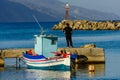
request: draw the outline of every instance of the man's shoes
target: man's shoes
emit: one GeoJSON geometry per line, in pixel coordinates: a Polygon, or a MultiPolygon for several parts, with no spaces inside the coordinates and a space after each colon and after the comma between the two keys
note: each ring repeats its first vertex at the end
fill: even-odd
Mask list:
{"type": "Polygon", "coordinates": [[[68,46],[70,47],[67,46],[66,48],[73,48],[73,46],[68,46]]]}

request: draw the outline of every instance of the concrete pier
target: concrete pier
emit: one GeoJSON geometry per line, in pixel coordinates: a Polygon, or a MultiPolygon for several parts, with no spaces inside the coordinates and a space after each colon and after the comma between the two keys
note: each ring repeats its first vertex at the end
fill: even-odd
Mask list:
{"type": "Polygon", "coordinates": [[[2,49],[0,52],[0,68],[4,67],[4,53],[2,49]]]}
{"type": "MultiPolygon", "coordinates": [[[[58,52],[62,51],[60,50],[65,50],[66,52],[70,52],[72,54],[77,54],[77,57],[75,62],[78,63],[84,62],[87,63],[105,63],[105,58],[104,49],[102,48],[98,48],[94,46],[96,45],[92,44],[87,44],[87,45],[76,48],[58,48],[58,52]]],[[[4,67],[4,59],[7,58],[16,58],[16,61],[18,60],[19,63],[19,58],[23,57],[22,56],[22,52],[24,52],[32,48],[27,48],[29,49],[7,49],[0,51],[0,67],[4,67]]],[[[31,50],[34,52],[34,49],[31,50]]],[[[17,62],[15,63],[18,64],[17,62]]]]}
{"type": "MultiPolygon", "coordinates": [[[[4,69],[4,67],[5,61],[4,61],[7,57],[8,59],[11,58],[16,58],[16,62],[15,65],[16,63],[16,68],[19,68],[20,66],[20,61],[22,56],[22,52],[24,52],[30,49],[31,48],[27,49],[8,49],[0,50],[0,70],[3,69],[4,69]]],[[[32,50],[33,50],[33,49],[32,48],[32,50]]]]}
{"type": "Polygon", "coordinates": [[[102,48],[96,48],[93,44],[91,47],[91,44],[87,44],[89,45],[85,45],[84,47],[76,48],[58,48],[58,51],[65,50],[66,52],[70,52],[72,54],[77,54],[78,56],[76,59],[76,63],[84,62],[87,63],[105,63],[105,58],[104,49],[102,48]]]}
{"type": "Polygon", "coordinates": [[[0,59],[0,67],[4,67],[4,59],[0,59]]]}

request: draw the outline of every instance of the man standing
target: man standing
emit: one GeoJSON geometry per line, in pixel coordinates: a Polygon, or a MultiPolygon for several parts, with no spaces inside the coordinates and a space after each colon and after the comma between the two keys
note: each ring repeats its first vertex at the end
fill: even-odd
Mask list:
{"type": "Polygon", "coordinates": [[[67,22],[65,29],[64,27],[63,31],[65,34],[66,39],[67,47],[73,47],[72,40],[72,29],[67,22]]]}

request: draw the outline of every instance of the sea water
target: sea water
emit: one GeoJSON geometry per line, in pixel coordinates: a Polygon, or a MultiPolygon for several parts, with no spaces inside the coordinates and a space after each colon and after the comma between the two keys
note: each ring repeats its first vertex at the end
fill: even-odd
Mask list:
{"type": "MultiPolygon", "coordinates": [[[[45,70],[27,69],[26,66],[24,62],[21,62],[21,67],[20,69],[16,69],[15,66],[15,59],[5,59],[5,69],[0,71],[0,80],[84,80],[88,79],[93,80],[100,79],[120,79],[120,31],[118,30],[78,30],[74,30],[72,35],[73,45],[74,47],[78,47],[82,46],[86,44],[90,44],[92,43],[96,45],[96,47],[103,48],[104,48],[105,52],[105,64],[93,64],[95,67],[95,72],[89,72],[88,69],[89,64],[77,65],[75,69],[70,71],[59,71],[45,70]]],[[[59,22],[41,22],[40,25],[42,26],[40,27],[36,24],[38,23],[0,23],[0,49],[15,48],[34,48],[34,35],[39,35],[41,30],[41,27],[43,28],[45,34],[53,34],[57,36],[58,36],[58,47],[66,47],[66,39],[65,41],[64,33],[60,30],[51,30],[51,29],[54,25],[58,23],[59,22]]]]}

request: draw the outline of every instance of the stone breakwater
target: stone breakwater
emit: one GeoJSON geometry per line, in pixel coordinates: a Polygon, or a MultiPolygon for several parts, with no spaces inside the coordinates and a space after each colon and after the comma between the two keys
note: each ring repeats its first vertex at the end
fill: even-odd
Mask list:
{"type": "Polygon", "coordinates": [[[120,30],[120,20],[119,22],[111,21],[103,21],[99,22],[95,21],[81,20],[64,20],[60,22],[52,27],[52,30],[62,30],[66,25],[66,23],[69,23],[71,28],[74,30],[120,30]]]}

